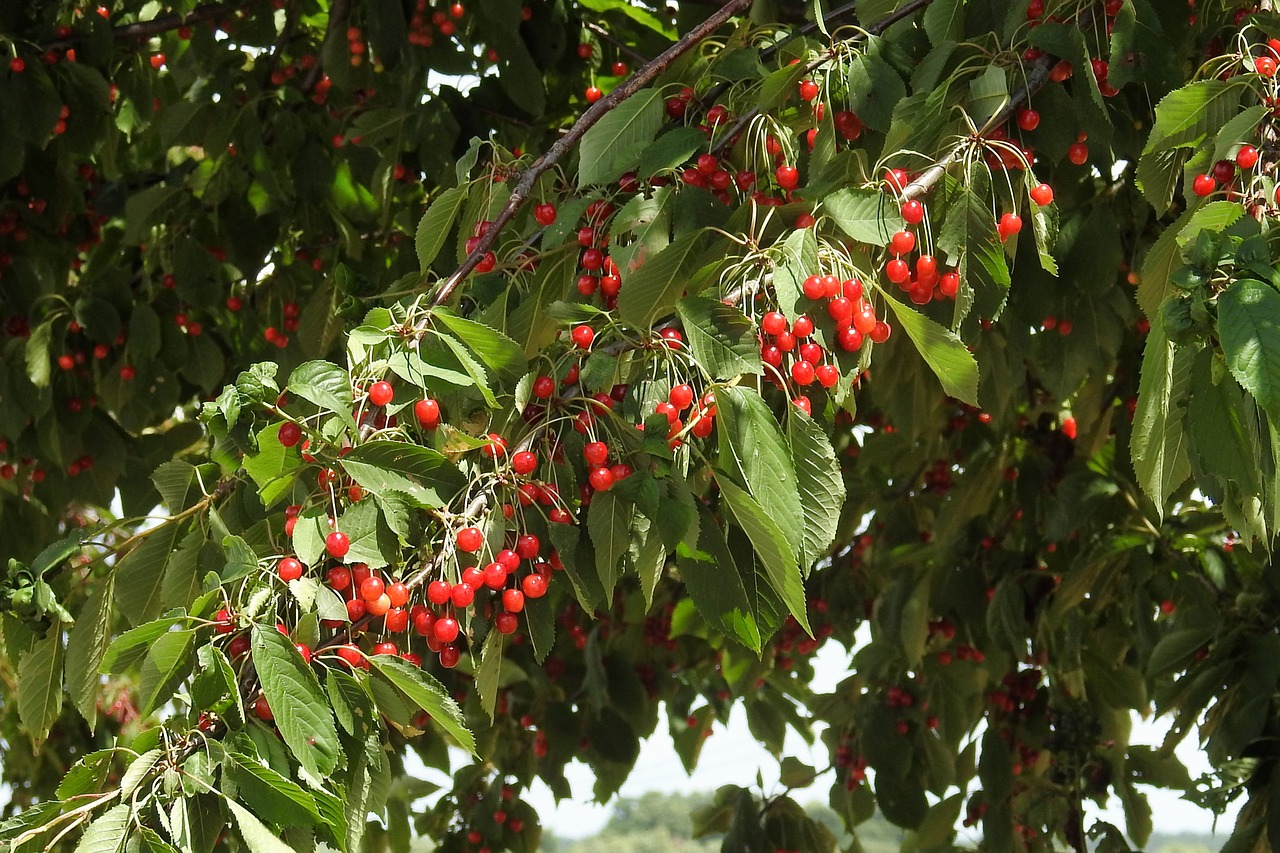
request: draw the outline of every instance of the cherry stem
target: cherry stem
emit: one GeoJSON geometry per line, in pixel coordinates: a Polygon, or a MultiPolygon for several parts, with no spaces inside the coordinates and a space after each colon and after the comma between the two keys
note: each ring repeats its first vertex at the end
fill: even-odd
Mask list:
{"type": "Polygon", "coordinates": [[[523,206],[541,175],[550,170],[572,150],[590,128],[620,103],[647,86],[670,66],[673,62],[716,30],[735,14],[750,7],[752,0],[729,0],[718,10],[657,57],[640,68],[607,95],[587,109],[568,131],[526,170],[504,206],[464,261],[439,287],[430,303],[430,307],[437,307],[448,301],[458,286],[475,268],[496,242],[501,232],[523,206]]]}

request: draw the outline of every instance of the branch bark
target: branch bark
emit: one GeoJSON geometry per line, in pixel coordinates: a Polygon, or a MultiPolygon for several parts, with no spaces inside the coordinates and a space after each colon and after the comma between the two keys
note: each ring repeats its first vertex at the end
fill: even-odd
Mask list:
{"type": "Polygon", "coordinates": [[[496,242],[501,232],[523,206],[540,176],[551,169],[572,150],[590,128],[620,103],[651,83],[678,58],[721,26],[732,16],[750,6],[752,0],[729,0],[717,11],[657,57],[635,72],[609,94],[590,107],[569,130],[526,170],[504,206],[473,250],[456,270],[442,283],[431,301],[432,308],[448,301],[458,286],[475,268],[496,242]]]}

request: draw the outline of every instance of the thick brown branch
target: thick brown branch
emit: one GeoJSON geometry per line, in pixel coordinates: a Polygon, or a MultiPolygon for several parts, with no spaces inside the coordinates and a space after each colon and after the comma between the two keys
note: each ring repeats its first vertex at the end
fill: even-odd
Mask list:
{"type": "Polygon", "coordinates": [[[539,178],[552,168],[572,150],[590,128],[620,103],[649,84],[668,68],[674,61],[725,23],[729,18],[750,6],[751,0],[729,0],[717,11],[657,57],[636,71],[609,94],[590,107],[566,133],[526,170],[504,206],[473,250],[451,276],[442,283],[432,300],[432,306],[439,306],[448,300],[461,282],[477,265],[496,242],[501,232],[522,207],[539,178]]]}
{"type": "MultiPolygon", "coordinates": [[[[236,12],[254,5],[262,4],[263,0],[242,0],[242,2],[232,2],[214,3],[198,7],[185,15],[173,14],[162,16],[146,21],[114,27],[112,35],[116,39],[145,39],[186,26],[221,17],[229,13],[236,12]]],[[[46,50],[64,50],[73,47],[85,39],[85,35],[74,35],[67,38],[47,42],[42,46],[46,50]]]]}

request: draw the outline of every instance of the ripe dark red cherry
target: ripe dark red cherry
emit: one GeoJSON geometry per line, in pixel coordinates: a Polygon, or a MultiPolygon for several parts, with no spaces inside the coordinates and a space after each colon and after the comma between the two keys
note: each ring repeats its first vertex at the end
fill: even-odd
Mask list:
{"type": "Polygon", "coordinates": [[[1019,127],[1025,131],[1031,131],[1035,130],[1039,123],[1040,117],[1037,111],[1025,107],[1017,112],[1017,122],[1019,127]]]}
{"type": "Polygon", "coordinates": [[[621,61],[614,61],[611,66],[611,72],[613,76],[622,77],[627,75],[629,70],[627,64],[621,61]]]}
{"type": "Polygon", "coordinates": [[[1088,159],[1089,154],[1087,145],[1083,142],[1076,142],[1069,146],[1067,153],[1068,160],[1075,165],[1083,165],[1088,159]]]}
{"type": "Polygon", "coordinates": [[[384,581],[380,578],[376,576],[371,576],[366,578],[361,582],[359,592],[361,598],[368,602],[373,602],[379,598],[384,594],[386,589],[384,581]]]}
{"type": "Polygon", "coordinates": [[[298,424],[290,421],[281,424],[277,435],[279,443],[286,448],[291,448],[295,446],[300,442],[302,435],[302,431],[298,424]]]}
{"type": "Polygon", "coordinates": [[[376,406],[385,406],[391,402],[394,396],[394,391],[390,383],[386,381],[378,381],[371,385],[368,392],[368,397],[371,403],[376,406]]]}
{"type": "Polygon", "coordinates": [[[436,620],[433,627],[433,633],[436,639],[443,643],[449,643],[453,641],[458,637],[460,630],[457,620],[450,616],[446,616],[436,620]]]}

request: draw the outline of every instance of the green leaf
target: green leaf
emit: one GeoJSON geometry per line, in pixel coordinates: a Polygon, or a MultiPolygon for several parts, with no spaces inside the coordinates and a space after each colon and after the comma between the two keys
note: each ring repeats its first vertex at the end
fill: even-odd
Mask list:
{"type": "Polygon", "coordinates": [[[1187,210],[1173,223],[1163,230],[1148,250],[1143,262],[1137,300],[1144,313],[1153,324],[1165,299],[1173,290],[1171,279],[1174,272],[1183,266],[1178,239],[1180,234],[1187,226],[1195,212],[1193,208],[1187,210]]]}
{"type": "Polygon", "coordinates": [[[1186,348],[1178,347],[1165,337],[1162,312],[1157,312],[1146,341],[1141,368],[1138,396],[1130,441],[1131,456],[1138,481],[1161,515],[1167,498],[1190,474],[1183,420],[1192,371],[1193,352],[1186,348]]]}
{"type": "Polygon", "coordinates": [[[787,436],[796,473],[799,499],[804,517],[800,556],[801,570],[807,572],[814,563],[823,557],[834,540],[846,494],[843,476],[827,433],[820,425],[797,407],[791,406],[788,411],[787,436]]]}
{"type": "Polygon", "coordinates": [[[885,301],[891,309],[898,323],[912,341],[920,354],[941,382],[944,390],[948,395],[973,406],[978,406],[977,394],[979,374],[976,360],[956,334],[908,306],[887,295],[885,301]]]}
{"type": "Polygon", "coordinates": [[[716,480],[724,500],[739,527],[747,534],[763,566],[770,585],[802,628],[812,635],[807,618],[807,607],[802,579],[796,559],[787,537],[767,510],[748,493],[737,486],[727,477],[717,475],[716,480]]]}
{"type": "Polygon", "coordinates": [[[1234,281],[1218,298],[1218,314],[1219,334],[1227,365],[1234,377],[1258,402],[1274,423],[1280,423],[1280,295],[1273,286],[1254,280],[1234,281]]]}
{"type": "Polygon", "coordinates": [[[252,659],[277,726],[283,739],[302,766],[306,781],[317,786],[327,779],[337,765],[341,754],[333,717],[313,670],[305,664],[291,642],[272,627],[254,625],[251,636],[252,659]]]}
{"type": "Polygon", "coordinates": [[[99,669],[111,640],[112,610],[111,601],[114,595],[115,574],[113,572],[105,581],[95,587],[85,603],[68,635],[65,674],[67,692],[75,706],[89,724],[91,732],[96,729],[97,715],[97,700],[101,686],[99,669]]]}
{"type": "Polygon", "coordinates": [[[194,648],[194,631],[175,631],[163,634],[149,647],[140,667],[138,692],[139,698],[139,712],[145,717],[170,700],[179,682],[186,678],[193,664],[194,648]]]}
{"type": "Polygon", "coordinates": [[[580,152],[578,178],[580,185],[609,183],[636,166],[643,151],[654,139],[662,124],[664,99],[658,89],[644,89],[632,95],[607,113],[583,135],[579,148],[580,152]]]}
{"type": "Polygon", "coordinates": [[[974,306],[982,317],[996,319],[1003,309],[1011,281],[1009,269],[997,233],[990,206],[973,190],[965,188],[948,209],[937,239],[937,247],[948,256],[948,263],[959,268],[963,286],[973,288],[974,306]]]}
{"type": "Polygon", "coordinates": [[[419,221],[415,236],[415,246],[421,271],[425,274],[446,243],[459,213],[466,201],[467,189],[465,185],[446,190],[434,199],[419,221]]]}
{"type": "Polygon", "coordinates": [[[36,745],[42,744],[48,735],[50,728],[61,712],[63,697],[63,650],[61,626],[55,622],[47,631],[44,638],[36,641],[32,647],[20,654],[17,672],[17,690],[16,703],[20,720],[36,745]]]}
{"type": "Polygon", "coordinates": [[[705,242],[703,231],[693,231],[678,238],[656,255],[650,258],[636,271],[629,274],[623,269],[623,286],[618,296],[618,314],[623,321],[637,329],[649,329],[655,320],[670,313],[684,294],[692,274],[697,268],[699,258],[705,242]]]}
{"type": "Polygon", "coordinates": [[[906,96],[906,85],[892,66],[878,56],[864,53],[856,56],[847,66],[850,107],[869,128],[881,132],[886,132],[891,122],[894,106],[906,96]]]}
{"type": "Polygon", "coordinates": [[[354,431],[355,424],[351,411],[353,400],[350,378],[347,371],[328,361],[310,361],[297,366],[291,375],[288,386],[290,392],[318,406],[323,410],[336,414],[354,431]]]}
{"type": "Polygon", "coordinates": [[[126,672],[141,660],[150,646],[182,620],[176,617],[170,617],[147,623],[127,631],[117,637],[109,646],[100,665],[100,672],[110,674],[120,674],[126,672]]]}
{"type": "Polygon", "coordinates": [[[625,560],[631,541],[631,526],[635,508],[610,490],[594,494],[587,514],[587,527],[595,553],[597,572],[606,595],[610,596],[625,566],[625,560]]]}
{"type": "Polygon", "coordinates": [[[985,128],[988,122],[1010,102],[1006,73],[1002,67],[993,64],[988,66],[982,74],[970,81],[969,87],[970,93],[968,111],[975,125],[980,129],[985,128]]]}
{"type": "Polygon", "coordinates": [[[616,12],[647,28],[670,41],[675,41],[677,34],[674,28],[666,21],[646,8],[624,0],[580,0],[580,5],[595,12],[603,13],[610,12],[616,12]]]}
{"type": "Polygon", "coordinates": [[[528,363],[522,347],[504,334],[481,323],[461,317],[444,308],[436,308],[433,312],[433,317],[446,327],[473,351],[487,368],[510,379],[517,379],[527,371],[528,363]]]}
{"type": "Polygon", "coordinates": [[[162,754],[161,750],[157,748],[138,755],[129,765],[120,782],[121,797],[127,799],[131,797],[148,775],[150,775],[162,754]]]}
{"type": "Polygon", "coordinates": [[[891,236],[906,227],[898,208],[891,196],[878,191],[853,188],[846,188],[831,194],[824,199],[822,209],[847,236],[856,241],[879,246],[887,244],[891,236]]]}
{"type": "Polygon", "coordinates": [[[476,754],[474,737],[465,726],[460,708],[443,687],[426,672],[395,656],[377,655],[370,658],[370,663],[374,671],[399,690],[420,708],[428,713],[437,724],[453,737],[460,746],[472,754],[476,754]]]}
{"type": "Polygon", "coordinates": [[[237,787],[239,800],[252,803],[260,815],[266,820],[278,826],[319,825],[322,821],[313,797],[298,785],[270,768],[247,756],[229,752],[223,764],[223,775],[237,787]]]}
{"type": "Polygon", "coordinates": [[[115,568],[115,605],[131,624],[138,625],[156,617],[160,612],[162,604],[162,581],[166,567],[182,526],[178,524],[170,524],[150,533],[141,543],[122,558],[115,568]]]}
{"type": "Polygon", "coordinates": [[[681,578],[699,614],[710,624],[726,636],[734,639],[757,654],[761,651],[762,637],[760,601],[750,596],[740,574],[741,570],[730,552],[722,531],[709,512],[704,511],[698,533],[697,552],[682,548],[677,557],[681,578]]]}
{"type": "Polygon", "coordinates": [[[926,8],[923,20],[923,25],[931,44],[936,47],[948,41],[960,41],[964,35],[965,13],[963,0],[935,0],[926,8]]]}
{"type": "Polygon", "coordinates": [[[36,326],[25,344],[25,361],[28,379],[38,388],[49,387],[52,369],[50,346],[52,337],[52,321],[47,321],[36,326]]]}
{"type": "Polygon", "coordinates": [[[357,447],[341,460],[343,468],[364,488],[373,494],[378,495],[394,492],[408,496],[421,508],[436,508],[446,505],[465,484],[462,474],[442,455],[431,449],[407,442],[385,441],[372,441],[357,447]]]}
{"type": "Polygon", "coordinates": [[[235,818],[242,838],[251,853],[294,853],[296,852],[281,840],[252,813],[229,798],[226,799],[227,804],[235,818]]]}
{"type": "Polygon", "coordinates": [[[677,127],[663,134],[645,148],[640,157],[636,167],[637,174],[646,176],[655,175],[678,167],[703,148],[706,143],[706,136],[697,127],[677,127]]]}
{"type": "Polygon", "coordinates": [[[730,380],[743,375],[758,375],[762,370],[760,348],[756,338],[755,324],[738,308],[707,297],[694,296],[684,298],[677,303],[676,310],[689,346],[697,362],[715,380],[730,380]]]}
{"type": "Polygon", "coordinates": [[[795,565],[801,548],[804,519],[800,508],[796,475],[789,448],[770,409],[756,391],[739,386],[716,389],[720,457],[718,463],[721,470],[733,475],[763,509],[768,517],[783,531],[784,541],[789,544],[790,560],[795,565]]]}
{"type": "Polygon", "coordinates": [[[781,311],[789,317],[795,317],[809,309],[809,300],[803,296],[802,286],[804,281],[818,266],[818,245],[812,229],[796,229],[781,243],[781,256],[775,263],[773,283],[781,311]]]}
{"type": "Polygon", "coordinates": [[[124,849],[130,833],[129,831],[133,816],[133,808],[131,804],[121,803],[109,809],[97,817],[86,829],[75,848],[74,853],[116,853],[124,849]]]}
{"type": "Polygon", "coordinates": [[[1217,134],[1224,125],[1238,113],[1241,97],[1248,88],[1237,79],[1225,81],[1211,79],[1194,82],[1173,90],[1156,107],[1154,125],[1138,162],[1137,177],[1139,187],[1160,215],[1168,209],[1177,181],[1181,158],[1177,155],[1181,149],[1197,147],[1209,134],[1217,134]]]}
{"type": "Polygon", "coordinates": [[[475,671],[475,685],[481,700],[482,707],[492,723],[496,721],[496,712],[505,636],[496,630],[489,630],[482,649],[480,662],[475,671]]]}

